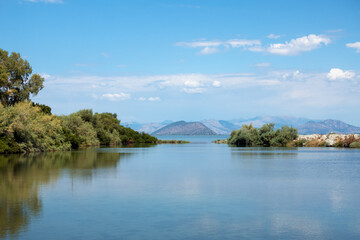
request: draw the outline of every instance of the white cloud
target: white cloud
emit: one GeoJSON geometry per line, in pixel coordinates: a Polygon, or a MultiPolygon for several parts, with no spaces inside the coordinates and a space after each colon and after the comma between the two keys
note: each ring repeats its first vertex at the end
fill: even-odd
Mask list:
{"type": "Polygon", "coordinates": [[[223,44],[227,45],[228,44],[235,48],[242,47],[252,46],[256,45],[260,45],[262,43],[258,40],[254,40],[238,39],[231,39],[233,40],[229,40],[223,44]]]}
{"type": "Polygon", "coordinates": [[[36,2],[53,3],[63,3],[63,1],[61,0],[25,0],[25,1],[37,3],[36,2]]]}
{"type": "Polygon", "coordinates": [[[261,63],[254,64],[256,65],[254,66],[261,67],[270,67],[271,65],[271,63],[265,62],[261,63]]]}
{"type": "Polygon", "coordinates": [[[341,69],[337,68],[332,68],[328,74],[327,75],[327,79],[335,81],[333,80],[344,79],[351,79],[355,77],[355,73],[351,71],[345,71],[341,69]]]}
{"type": "Polygon", "coordinates": [[[219,48],[226,48],[224,49],[233,48],[244,48],[262,44],[259,40],[236,39],[231,39],[227,41],[205,41],[183,42],[179,42],[175,44],[177,46],[195,48],[202,48],[199,53],[204,55],[211,54],[221,51],[220,50],[219,48]]]}
{"type": "Polygon", "coordinates": [[[216,80],[213,82],[213,86],[216,87],[221,87],[221,82],[216,80]]]}
{"type": "Polygon", "coordinates": [[[51,78],[51,75],[50,75],[46,73],[43,73],[39,75],[46,80],[47,79],[51,78]]]}
{"type": "Polygon", "coordinates": [[[267,37],[267,38],[272,39],[277,39],[281,37],[281,35],[269,34],[267,37]]]}
{"type": "Polygon", "coordinates": [[[202,93],[205,92],[205,88],[183,88],[183,91],[190,94],[198,93],[202,93]]]}
{"type": "MultiPolygon", "coordinates": [[[[271,44],[267,47],[261,45],[261,41],[259,40],[236,39],[232,39],[225,41],[209,41],[201,40],[203,41],[185,42],[180,42],[176,43],[176,46],[195,48],[202,48],[199,53],[205,55],[212,54],[218,52],[222,49],[239,48],[250,51],[255,52],[267,52],[272,54],[281,55],[297,55],[303,52],[311,51],[315,49],[319,48],[324,45],[328,45],[331,41],[328,37],[320,35],[310,34],[311,35],[300,37],[301,38],[292,39],[288,42],[282,43],[277,43],[271,44]]],[[[272,39],[276,39],[280,36],[271,34],[267,36],[272,39]]]]}
{"type": "Polygon", "coordinates": [[[360,42],[355,42],[353,43],[349,43],[345,45],[350,48],[355,48],[357,53],[360,53],[360,42]]]}
{"type": "Polygon", "coordinates": [[[112,101],[119,101],[129,99],[131,95],[126,93],[122,93],[122,92],[120,93],[114,93],[116,94],[107,93],[102,95],[102,98],[105,99],[112,101]]]}
{"type": "Polygon", "coordinates": [[[215,53],[219,51],[217,48],[213,47],[206,47],[202,49],[199,53],[199,54],[206,55],[215,53]]]}
{"type": "Polygon", "coordinates": [[[270,47],[266,48],[266,51],[272,54],[281,55],[297,55],[303,52],[311,51],[320,47],[324,44],[324,45],[328,45],[331,41],[328,37],[318,35],[310,34],[310,35],[290,40],[290,42],[280,43],[271,44],[270,47]]]}
{"type": "Polygon", "coordinates": [[[182,94],[205,94],[209,96],[224,94],[228,96],[243,94],[247,94],[252,91],[257,93],[262,92],[261,96],[250,101],[263,101],[261,104],[269,105],[273,103],[274,105],[289,101],[289,106],[294,103],[294,106],[338,106],[345,103],[351,99],[353,105],[360,105],[360,101],[359,97],[360,89],[359,75],[357,71],[332,70],[329,72],[307,73],[294,69],[295,70],[274,71],[262,72],[258,74],[246,73],[212,74],[184,74],[162,75],[138,76],[114,76],[110,77],[94,76],[80,76],[66,77],[52,76],[49,80],[45,81],[45,88],[42,92],[51,92],[52,97],[60,92],[66,92],[66,94],[74,96],[81,96],[85,99],[89,96],[98,96],[98,99],[107,99],[113,101],[118,101],[128,99],[134,95],[140,96],[134,100],[143,101],[157,100],[157,96],[179,96],[182,94]],[[335,80],[352,77],[351,81],[329,81],[330,78],[335,80]]]}
{"type": "Polygon", "coordinates": [[[184,82],[184,85],[187,87],[198,87],[200,86],[200,82],[195,80],[188,80],[184,82]]]}
{"type": "Polygon", "coordinates": [[[160,97],[150,97],[149,96],[148,101],[160,101],[161,100],[160,97]]]}

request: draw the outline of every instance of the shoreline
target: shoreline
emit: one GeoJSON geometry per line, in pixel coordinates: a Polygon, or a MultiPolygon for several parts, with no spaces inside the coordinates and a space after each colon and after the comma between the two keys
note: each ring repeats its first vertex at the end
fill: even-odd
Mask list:
{"type": "MultiPolygon", "coordinates": [[[[360,148],[360,134],[343,134],[332,133],[328,134],[314,134],[302,135],[298,135],[297,139],[290,142],[287,147],[329,147],[356,148],[360,148]]],[[[219,140],[212,141],[212,143],[219,144],[228,144],[228,139],[217,139],[219,140]]]]}

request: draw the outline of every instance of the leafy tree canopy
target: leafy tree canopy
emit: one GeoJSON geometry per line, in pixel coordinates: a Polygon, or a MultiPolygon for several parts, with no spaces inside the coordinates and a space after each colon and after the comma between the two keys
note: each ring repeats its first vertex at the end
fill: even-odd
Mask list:
{"type": "Polygon", "coordinates": [[[21,58],[20,54],[13,52],[9,55],[7,51],[0,49],[0,99],[1,103],[5,106],[13,106],[15,103],[20,102],[25,100],[29,100],[30,95],[36,96],[43,87],[43,83],[44,79],[38,74],[32,74],[32,69],[28,61],[21,58]]]}

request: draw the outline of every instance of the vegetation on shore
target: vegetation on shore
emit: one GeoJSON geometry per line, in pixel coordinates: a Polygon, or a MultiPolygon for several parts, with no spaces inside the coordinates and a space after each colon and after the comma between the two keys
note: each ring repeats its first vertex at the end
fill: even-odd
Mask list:
{"type": "Polygon", "coordinates": [[[330,147],[351,148],[359,148],[360,146],[360,139],[359,135],[353,134],[349,134],[349,135],[330,133],[331,134],[323,135],[314,134],[312,135],[305,135],[299,136],[299,138],[291,143],[290,146],[301,147],[330,147]]]}
{"type": "Polygon", "coordinates": [[[183,144],[190,143],[190,141],[178,140],[158,140],[157,143],[160,144],[183,144]]]}
{"type": "Polygon", "coordinates": [[[233,131],[230,137],[227,141],[228,144],[244,147],[254,147],[258,146],[265,147],[284,147],[288,145],[288,143],[298,138],[298,134],[297,129],[292,127],[284,126],[280,129],[275,129],[275,124],[269,123],[270,124],[265,124],[260,128],[258,129],[252,126],[252,124],[248,125],[243,125],[241,129],[233,131]]]}
{"type": "Polygon", "coordinates": [[[12,53],[9,55],[7,51],[0,49],[0,153],[42,152],[47,151],[69,150],[81,147],[107,145],[115,145],[131,143],[156,143],[158,139],[146,133],[140,133],[129,128],[121,126],[116,114],[108,113],[94,113],[89,109],[81,110],[75,113],[65,116],[56,116],[51,113],[51,108],[43,104],[34,103],[30,101],[30,96],[35,96],[43,87],[43,83],[44,79],[38,74],[32,74],[32,69],[27,60],[23,60],[18,53],[12,53]]]}
{"type": "Polygon", "coordinates": [[[0,153],[12,153],[68,150],[91,146],[101,146],[99,145],[109,146],[133,143],[157,143],[157,138],[145,133],[140,133],[129,128],[122,126],[117,118],[116,114],[108,113],[93,113],[91,109],[82,110],[66,116],[57,116],[43,112],[39,106],[35,106],[30,102],[20,102],[12,106],[4,106],[0,104],[0,153]]]}
{"type": "Polygon", "coordinates": [[[241,129],[233,131],[229,139],[217,140],[212,142],[219,144],[229,144],[244,147],[278,147],[331,147],[354,148],[360,148],[360,135],[352,134],[347,135],[343,134],[336,134],[332,133],[325,135],[314,134],[312,135],[302,135],[298,136],[297,129],[288,126],[284,126],[280,129],[274,130],[274,124],[270,123],[271,124],[265,124],[259,129],[255,128],[251,125],[243,125],[241,129]]]}

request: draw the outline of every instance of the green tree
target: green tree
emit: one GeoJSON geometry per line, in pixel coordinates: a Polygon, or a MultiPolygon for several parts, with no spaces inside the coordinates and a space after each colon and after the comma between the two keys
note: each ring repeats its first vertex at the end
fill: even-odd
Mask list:
{"type": "Polygon", "coordinates": [[[0,99],[1,103],[5,106],[13,106],[15,103],[30,99],[30,95],[36,96],[43,87],[43,83],[44,79],[38,74],[32,74],[32,69],[28,61],[21,58],[20,54],[13,52],[9,55],[7,51],[0,49],[0,99]]]}

